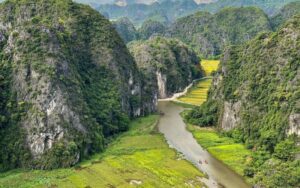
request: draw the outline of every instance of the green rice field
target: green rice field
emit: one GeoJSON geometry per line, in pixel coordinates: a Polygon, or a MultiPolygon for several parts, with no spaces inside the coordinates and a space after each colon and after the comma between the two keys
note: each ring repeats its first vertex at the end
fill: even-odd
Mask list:
{"type": "Polygon", "coordinates": [[[233,139],[228,137],[223,137],[218,134],[217,131],[211,128],[201,128],[197,126],[189,125],[187,126],[188,130],[192,133],[194,137],[200,145],[206,149],[216,158],[224,163],[229,167],[238,173],[238,174],[243,175],[243,172],[246,167],[247,162],[249,162],[250,158],[251,151],[247,149],[246,149],[244,145],[239,143],[235,143],[233,139]]]}
{"type": "Polygon", "coordinates": [[[105,152],[94,156],[90,160],[84,161],[76,167],[67,169],[61,169],[49,171],[33,170],[15,170],[0,174],[0,188],[29,188],[33,187],[70,188],[76,187],[81,188],[99,187],[103,188],[144,187],[155,187],[159,188],[178,187],[204,187],[203,183],[198,178],[204,176],[199,170],[190,163],[183,159],[182,156],[168,146],[163,136],[156,131],[156,126],[159,116],[154,115],[138,119],[131,123],[130,130],[117,138],[108,148],[105,152]]]}

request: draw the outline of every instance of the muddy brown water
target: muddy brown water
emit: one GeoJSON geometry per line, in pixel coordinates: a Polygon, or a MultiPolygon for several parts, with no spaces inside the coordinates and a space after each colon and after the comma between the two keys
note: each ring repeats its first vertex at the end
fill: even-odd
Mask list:
{"type": "Polygon", "coordinates": [[[186,130],[186,126],[180,114],[184,109],[184,108],[171,102],[165,101],[160,101],[158,105],[159,111],[163,112],[164,115],[161,116],[158,126],[161,133],[163,133],[169,145],[184,155],[186,159],[193,163],[196,167],[209,176],[207,179],[203,178],[202,181],[209,187],[242,188],[248,188],[252,187],[245,182],[243,178],[236,173],[230,169],[224,164],[210,155],[207,151],[202,148],[193,137],[193,136],[190,132],[186,130]],[[201,160],[202,164],[199,162],[201,160]]]}

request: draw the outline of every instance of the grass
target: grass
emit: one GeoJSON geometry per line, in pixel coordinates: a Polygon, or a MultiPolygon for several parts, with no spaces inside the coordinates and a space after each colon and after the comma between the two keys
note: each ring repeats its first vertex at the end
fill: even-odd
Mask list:
{"type": "Polygon", "coordinates": [[[233,139],[228,137],[224,137],[218,134],[217,131],[211,128],[201,128],[196,126],[190,125],[188,125],[188,130],[192,133],[194,137],[201,146],[205,148],[216,158],[224,163],[239,174],[243,176],[243,172],[246,166],[247,160],[251,153],[251,151],[246,149],[244,145],[239,143],[235,143],[233,139]]]}
{"type": "Polygon", "coordinates": [[[105,152],[94,156],[89,160],[84,161],[74,168],[53,170],[49,171],[31,170],[33,171],[15,170],[0,174],[0,187],[20,188],[35,187],[98,187],[133,187],[137,186],[142,187],[204,187],[198,177],[204,176],[199,170],[187,161],[182,159],[180,155],[170,148],[165,141],[163,135],[156,132],[156,124],[159,117],[154,115],[138,119],[131,123],[130,130],[117,138],[108,148],[105,152]]]}
{"type": "Polygon", "coordinates": [[[203,69],[206,74],[206,76],[210,76],[212,72],[217,70],[220,62],[219,60],[202,60],[200,63],[203,69]]]}

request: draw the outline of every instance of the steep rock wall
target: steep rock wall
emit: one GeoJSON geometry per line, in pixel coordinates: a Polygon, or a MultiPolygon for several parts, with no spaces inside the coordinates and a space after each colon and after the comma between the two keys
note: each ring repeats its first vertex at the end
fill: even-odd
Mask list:
{"type": "Polygon", "coordinates": [[[0,170],[18,167],[41,168],[51,168],[66,167],[74,164],[87,155],[103,150],[106,138],[127,129],[129,118],[142,115],[148,112],[153,105],[142,100],[142,95],[147,93],[143,90],[140,74],[132,57],[110,22],[98,13],[87,6],[77,4],[69,0],[38,0],[33,3],[29,0],[21,1],[9,0],[0,5],[0,46],[1,50],[0,57],[0,101],[0,170]]]}
{"type": "Polygon", "coordinates": [[[181,42],[177,40],[172,39],[168,39],[160,37],[155,37],[145,41],[140,41],[130,44],[129,48],[136,61],[139,68],[145,77],[148,78],[146,85],[150,86],[154,92],[150,100],[151,101],[154,99],[162,99],[170,97],[175,93],[181,92],[186,87],[196,78],[201,78],[201,69],[199,64],[199,60],[194,52],[181,42]]]}

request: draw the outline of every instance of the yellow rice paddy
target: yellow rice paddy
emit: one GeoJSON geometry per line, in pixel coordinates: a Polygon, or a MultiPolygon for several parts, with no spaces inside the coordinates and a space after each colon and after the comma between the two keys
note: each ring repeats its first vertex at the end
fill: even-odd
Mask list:
{"type": "MultiPolygon", "coordinates": [[[[188,92],[185,96],[179,98],[178,100],[181,102],[190,104],[195,105],[200,105],[207,100],[207,94],[209,89],[212,82],[212,80],[211,78],[207,78],[205,79],[199,80],[188,92]]],[[[219,61],[217,60],[202,60],[201,63],[201,65],[207,76],[211,75],[212,72],[217,70],[219,63],[219,61]]]]}
{"type": "Polygon", "coordinates": [[[217,70],[218,68],[219,62],[221,61],[217,60],[202,60],[200,63],[206,74],[206,76],[210,76],[212,72],[217,70]]]}

